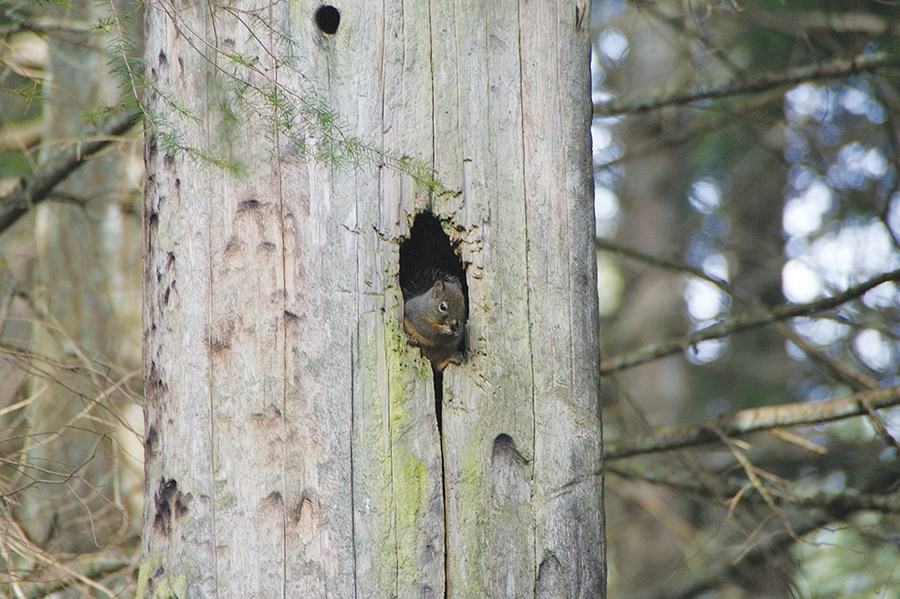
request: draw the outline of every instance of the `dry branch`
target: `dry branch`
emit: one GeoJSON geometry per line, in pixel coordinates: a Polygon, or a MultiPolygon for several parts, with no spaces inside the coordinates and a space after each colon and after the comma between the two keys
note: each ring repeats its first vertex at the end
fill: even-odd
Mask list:
{"type": "MultiPolygon", "coordinates": [[[[833,376],[848,384],[855,390],[874,389],[879,387],[877,381],[869,375],[855,370],[843,361],[830,358],[826,353],[816,347],[783,323],[778,323],[773,327],[776,332],[799,347],[811,360],[826,370],[833,376]]],[[[713,284],[734,299],[757,306],[759,301],[745,299],[724,280],[707,274],[703,270],[678,261],[662,258],[623,246],[607,240],[597,238],[594,245],[600,250],[617,254],[625,258],[632,259],[662,269],[694,276],[713,284]]]]}
{"type": "Polygon", "coordinates": [[[693,425],[662,427],[649,437],[632,441],[611,441],[606,444],[605,459],[612,460],[644,454],[709,443],[720,440],[722,434],[730,437],[782,427],[818,424],[846,418],[869,414],[870,410],[879,410],[900,404],[900,385],[855,393],[841,398],[817,403],[801,402],[743,410],[714,421],[693,425]]]}
{"type": "Polygon", "coordinates": [[[647,96],[622,100],[617,99],[593,106],[593,113],[597,118],[627,114],[638,114],[669,106],[678,106],[694,102],[745,94],[757,93],[780,87],[803,82],[837,78],[851,74],[875,69],[897,63],[897,59],[884,52],[858,55],[848,59],[837,59],[826,62],[804,65],[791,69],[766,73],[752,78],[725,81],[673,93],[661,91],[647,96]]]}
{"type": "Polygon", "coordinates": [[[689,274],[706,281],[716,286],[726,293],[733,294],[727,282],[720,278],[708,275],[700,268],[694,267],[684,263],[651,255],[640,251],[625,247],[604,239],[595,238],[595,247],[601,250],[621,255],[626,258],[633,259],[655,267],[679,273],[689,274]]]}
{"type": "Polygon", "coordinates": [[[29,177],[23,178],[12,192],[0,199],[0,234],[7,229],[36,204],[48,198],[55,187],[78,168],[132,127],[140,116],[139,112],[127,112],[117,111],[84,133],[82,142],[51,152],[49,156],[29,177]]]}
{"type": "Polygon", "coordinates": [[[601,361],[600,372],[604,375],[631,367],[682,351],[705,340],[720,338],[739,332],[796,317],[807,316],[829,310],[861,296],[871,289],[883,283],[900,279],[900,268],[877,276],[835,295],[812,302],[800,304],[786,304],[762,311],[756,311],[726,319],[686,336],[657,344],[646,346],[630,353],[601,361]]]}
{"type": "MultiPolygon", "coordinates": [[[[699,596],[710,590],[721,587],[723,581],[737,577],[744,566],[762,562],[770,555],[791,545],[796,540],[785,531],[768,536],[745,553],[740,560],[718,560],[699,571],[695,579],[655,595],[660,599],[686,599],[699,596]]],[[[815,513],[811,520],[793,525],[797,537],[802,537],[832,522],[845,520],[857,510],[870,509],[866,501],[859,503],[850,500],[831,503],[821,506],[823,511],[815,513]]],[[[887,495],[899,479],[895,470],[885,470],[884,474],[878,477],[863,489],[863,494],[867,497],[874,495],[887,495]]]]}
{"type": "MultiPolygon", "coordinates": [[[[772,488],[771,493],[779,505],[792,505],[798,507],[828,510],[828,512],[866,510],[893,514],[900,513],[900,496],[889,491],[885,493],[862,493],[854,489],[842,492],[832,493],[821,491],[811,494],[794,493],[772,488]]],[[[720,489],[714,489],[692,476],[688,477],[650,471],[642,467],[632,468],[609,465],[604,472],[626,480],[635,480],[666,487],[686,495],[705,498],[732,497],[740,493],[743,485],[730,481],[720,489]]],[[[760,502],[761,498],[751,494],[742,498],[744,502],[760,502]]],[[[723,478],[719,472],[711,474],[718,482],[723,478]]]]}

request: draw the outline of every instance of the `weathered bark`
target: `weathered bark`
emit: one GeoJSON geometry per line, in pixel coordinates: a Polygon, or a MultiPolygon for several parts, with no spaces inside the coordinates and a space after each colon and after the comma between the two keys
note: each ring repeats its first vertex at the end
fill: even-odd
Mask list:
{"type": "Polygon", "coordinates": [[[602,596],[604,577],[596,309],[589,130],[588,3],[357,3],[340,7],[341,25],[334,37],[321,34],[313,17],[318,2],[261,3],[239,14],[201,4],[148,4],[146,60],[158,92],[148,99],[149,111],[164,114],[175,103],[207,119],[199,126],[184,125],[181,138],[187,147],[218,150],[244,162],[246,173],[236,178],[163,147],[153,134],[147,140],[148,182],[145,201],[145,370],[147,393],[147,502],[140,592],[149,595],[335,597],[602,596]],[[428,210],[440,217],[468,267],[470,360],[445,371],[443,440],[436,427],[431,368],[403,335],[398,249],[418,212],[428,210]],[[438,180],[450,193],[434,196],[404,173],[367,159],[351,167],[313,160],[282,131],[273,134],[264,114],[244,110],[242,128],[230,141],[217,109],[230,53],[253,65],[249,78],[259,87],[280,86],[293,100],[321,98],[339,115],[342,130],[388,152],[432,161],[438,180]],[[290,66],[283,61],[286,37],[292,39],[290,66]]]}
{"type": "Polygon", "coordinates": [[[449,187],[464,192],[441,210],[462,230],[461,256],[469,265],[471,361],[465,368],[449,372],[444,422],[449,499],[448,516],[451,591],[458,596],[600,596],[603,588],[602,485],[599,477],[601,445],[597,399],[598,375],[595,264],[592,248],[593,220],[590,141],[588,3],[471,2],[465,17],[455,19],[451,7],[433,15],[433,24],[451,24],[433,32],[436,91],[436,170],[449,187]]]}

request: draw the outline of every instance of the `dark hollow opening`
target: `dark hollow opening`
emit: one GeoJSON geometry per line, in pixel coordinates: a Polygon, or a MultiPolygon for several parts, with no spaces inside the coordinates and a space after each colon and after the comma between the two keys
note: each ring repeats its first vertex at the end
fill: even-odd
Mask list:
{"type": "Polygon", "coordinates": [[[417,214],[410,232],[410,238],[401,244],[399,252],[399,269],[400,283],[405,299],[422,293],[431,287],[430,273],[437,271],[457,277],[460,281],[465,296],[468,301],[465,273],[461,260],[455,252],[448,235],[444,231],[438,219],[428,212],[417,214]]]}
{"type": "Polygon", "coordinates": [[[315,13],[315,20],[317,25],[322,32],[328,35],[333,35],[337,31],[340,21],[340,13],[336,7],[329,5],[323,5],[318,8],[315,13]]]}
{"type": "MultiPolygon", "coordinates": [[[[424,212],[417,215],[410,232],[410,238],[402,243],[399,250],[399,277],[404,300],[417,296],[429,290],[434,282],[436,273],[448,274],[459,279],[465,301],[465,318],[468,319],[468,290],[463,263],[455,252],[449,237],[444,231],[439,220],[431,213],[424,212]]],[[[442,373],[434,371],[435,406],[438,430],[442,429],[442,373]]],[[[462,348],[466,345],[465,330],[463,330],[462,348]]]]}

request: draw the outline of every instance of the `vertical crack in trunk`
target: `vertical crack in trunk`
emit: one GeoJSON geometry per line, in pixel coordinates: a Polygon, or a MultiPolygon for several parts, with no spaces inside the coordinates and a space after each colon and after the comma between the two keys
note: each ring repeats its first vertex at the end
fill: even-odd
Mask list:
{"type": "Polygon", "coordinates": [[[443,379],[443,373],[433,368],[433,379],[435,402],[435,412],[438,434],[441,465],[441,478],[443,502],[443,511],[444,533],[443,537],[444,551],[444,599],[449,598],[449,563],[449,528],[448,505],[448,490],[444,440],[442,425],[443,379]]]}

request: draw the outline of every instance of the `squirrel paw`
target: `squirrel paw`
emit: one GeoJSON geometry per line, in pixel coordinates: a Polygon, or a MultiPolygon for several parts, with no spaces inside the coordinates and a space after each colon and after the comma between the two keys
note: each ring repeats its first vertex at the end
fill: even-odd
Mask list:
{"type": "Polygon", "coordinates": [[[463,353],[460,351],[456,351],[437,363],[433,363],[433,367],[437,372],[441,372],[445,369],[448,364],[452,363],[456,365],[461,365],[463,362],[463,353]]]}

